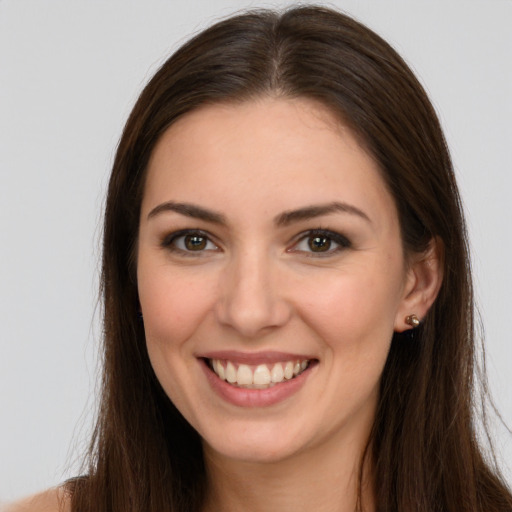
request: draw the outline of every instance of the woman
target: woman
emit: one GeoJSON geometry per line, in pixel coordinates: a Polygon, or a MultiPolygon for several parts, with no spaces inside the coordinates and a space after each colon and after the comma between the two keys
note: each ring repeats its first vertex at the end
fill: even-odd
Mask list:
{"type": "Polygon", "coordinates": [[[105,362],[101,408],[85,476],[44,497],[47,508],[86,511],[334,510],[339,511],[504,511],[512,509],[512,496],[477,444],[473,411],[474,375],[473,298],[464,222],[449,156],[436,115],[419,83],[398,55],[378,36],[344,15],[322,8],[302,7],[279,14],[263,10],[227,19],[200,34],[171,56],[145,88],[129,118],[117,152],[107,197],[103,255],[103,290],[105,313],[105,362]]]}

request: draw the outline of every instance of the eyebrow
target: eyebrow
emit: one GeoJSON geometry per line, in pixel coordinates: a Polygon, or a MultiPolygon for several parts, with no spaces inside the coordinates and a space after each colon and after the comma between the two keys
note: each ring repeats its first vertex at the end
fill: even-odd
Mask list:
{"type": "Polygon", "coordinates": [[[275,224],[278,226],[286,226],[299,221],[306,220],[334,213],[346,213],[358,216],[371,224],[371,221],[369,217],[365,212],[354,206],[343,202],[330,202],[332,203],[317,205],[313,205],[294,210],[286,211],[279,215],[275,219],[275,224]]]}
{"type": "Polygon", "coordinates": [[[171,211],[189,217],[198,219],[216,224],[226,225],[227,223],[226,218],[221,214],[199,206],[188,203],[179,203],[171,201],[168,201],[157,206],[151,210],[147,216],[148,220],[161,213],[171,211]]]}
{"type": "MultiPolygon", "coordinates": [[[[301,221],[335,213],[348,213],[359,217],[370,223],[371,221],[367,214],[355,206],[342,202],[332,202],[327,204],[313,205],[293,210],[285,211],[274,218],[275,226],[282,227],[301,221]]],[[[189,217],[220,225],[227,225],[227,220],[223,214],[189,203],[181,203],[172,201],[168,201],[157,206],[151,210],[147,216],[148,220],[164,212],[174,212],[189,217]]]]}

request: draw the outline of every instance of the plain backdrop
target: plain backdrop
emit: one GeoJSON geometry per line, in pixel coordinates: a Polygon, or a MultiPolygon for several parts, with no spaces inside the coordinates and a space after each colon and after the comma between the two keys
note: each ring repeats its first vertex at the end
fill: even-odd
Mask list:
{"type": "MultiPolygon", "coordinates": [[[[101,332],[97,311],[97,288],[100,251],[101,215],[106,181],[122,126],[141,88],[167,56],[190,35],[218,19],[244,7],[283,6],[290,2],[256,2],[225,0],[180,0],[40,1],[0,0],[0,501],[12,499],[58,483],[75,473],[90,430],[97,370],[96,355],[101,332]]],[[[359,18],[387,39],[409,62],[425,86],[441,118],[450,145],[468,217],[479,305],[485,326],[489,378],[496,402],[506,421],[512,425],[512,339],[510,326],[512,301],[512,218],[510,200],[512,189],[512,2],[508,0],[444,0],[438,1],[340,0],[329,3],[359,18]]],[[[498,431],[498,451],[504,461],[512,460],[511,436],[502,429],[498,431]]]]}

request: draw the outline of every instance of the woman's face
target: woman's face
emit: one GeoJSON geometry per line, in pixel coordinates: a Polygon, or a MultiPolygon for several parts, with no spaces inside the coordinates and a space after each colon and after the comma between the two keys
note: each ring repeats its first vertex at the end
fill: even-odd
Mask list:
{"type": "Polygon", "coordinates": [[[371,426],[377,402],[379,382],[394,330],[403,330],[407,298],[413,280],[405,265],[396,208],[374,161],[323,106],[305,99],[265,99],[233,105],[214,105],[201,108],[181,118],[165,132],[150,158],[141,212],[137,267],[138,286],[149,355],[158,379],[171,400],[202,437],[209,452],[246,461],[275,461],[343,440],[364,446],[371,426]]]}

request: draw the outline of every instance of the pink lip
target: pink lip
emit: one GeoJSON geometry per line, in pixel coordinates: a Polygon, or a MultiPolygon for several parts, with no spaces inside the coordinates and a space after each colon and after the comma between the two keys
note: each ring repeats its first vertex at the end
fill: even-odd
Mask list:
{"type": "MultiPolygon", "coordinates": [[[[198,359],[209,383],[212,388],[221,398],[234,405],[241,407],[267,407],[278,403],[286,399],[299,391],[305,383],[311,372],[311,367],[308,368],[298,376],[290,380],[275,385],[266,389],[249,389],[236,387],[219,378],[209,367],[205,359],[198,359]]],[[[213,359],[232,359],[228,357],[216,357],[213,359]]],[[[301,359],[301,357],[295,355],[292,359],[301,359]]],[[[276,361],[281,361],[284,359],[279,359],[276,361]]]]}
{"type": "Polygon", "coordinates": [[[265,352],[253,353],[234,351],[225,351],[214,351],[202,354],[198,354],[197,357],[202,358],[209,359],[228,360],[239,363],[252,365],[265,364],[269,364],[279,362],[311,360],[316,358],[309,355],[280,352],[265,352]]]}

